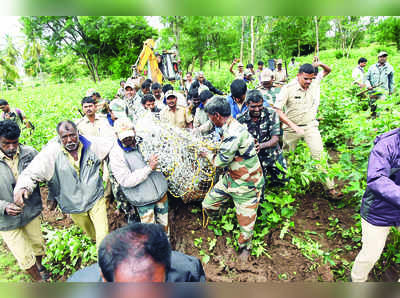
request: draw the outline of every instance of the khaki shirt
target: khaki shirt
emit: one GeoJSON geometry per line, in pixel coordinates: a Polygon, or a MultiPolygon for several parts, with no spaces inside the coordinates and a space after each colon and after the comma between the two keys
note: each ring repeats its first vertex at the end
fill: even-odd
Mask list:
{"type": "Polygon", "coordinates": [[[86,116],[81,119],[77,121],[77,126],[79,131],[81,135],[85,136],[100,137],[111,137],[115,136],[115,134],[114,130],[109,124],[107,119],[100,116],[96,114],[95,116],[95,120],[92,124],[86,116]]]}
{"type": "Polygon", "coordinates": [[[68,158],[69,161],[73,167],[76,171],[79,177],[80,171],[80,163],[82,151],[83,146],[81,142],[79,142],[78,149],[77,148],[78,156],[77,160],[75,160],[73,156],[67,151],[63,145],[61,145],[62,147],[62,149],[68,158]]]}
{"type": "Polygon", "coordinates": [[[285,70],[281,69],[283,70],[279,71],[276,69],[274,72],[274,80],[277,82],[282,82],[286,81],[287,77],[286,79],[286,74],[285,70]]]}
{"type": "Polygon", "coordinates": [[[283,87],[277,97],[274,107],[281,110],[284,110],[288,118],[297,125],[305,125],[309,124],[313,121],[316,120],[316,116],[320,100],[320,85],[318,80],[314,80],[307,90],[304,90],[300,85],[297,79],[295,79],[283,87]]]}
{"type": "Polygon", "coordinates": [[[11,159],[0,150],[0,159],[2,159],[10,168],[16,180],[18,179],[18,168],[19,156],[20,150],[18,146],[17,152],[13,158],[11,159]]]}
{"type": "Polygon", "coordinates": [[[198,107],[195,114],[193,123],[193,127],[196,128],[201,126],[208,121],[209,121],[208,114],[202,109],[198,107]]]}
{"type": "Polygon", "coordinates": [[[160,113],[160,117],[161,121],[170,123],[172,125],[181,128],[185,128],[193,121],[193,117],[185,107],[180,106],[176,106],[176,108],[175,112],[171,111],[169,107],[167,105],[160,113]]]}
{"type": "Polygon", "coordinates": [[[244,70],[243,72],[239,72],[239,70],[238,70],[234,71],[235,80],[236,79],[244,79],[244,70]]]}

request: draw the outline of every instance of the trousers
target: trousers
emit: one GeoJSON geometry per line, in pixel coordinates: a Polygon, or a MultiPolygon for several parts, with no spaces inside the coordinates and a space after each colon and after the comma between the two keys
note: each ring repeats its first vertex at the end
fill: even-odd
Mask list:
{"type": "MultiPolygon", "coordinates": [[[[294,132],[288,131],[284,131],[283,140],[284,145],[283,148],[286,151],[293,151],[295,150],[299,140],[304,138],[304,140],[309,148],[312,158],[316,160],[321,160],[324,151],[322,139],[318,128],[318,124],[315,120],[316,123],[311,123],[303,127],[304,131],[304,135],[300,135],[294,132]]],[[[328,189],[333,189],[335,184],[333,180],[327,177],[325,184],[328,189]]],[[[328,166],[327,164],[320,169],[325,172],[328,166]]]]}

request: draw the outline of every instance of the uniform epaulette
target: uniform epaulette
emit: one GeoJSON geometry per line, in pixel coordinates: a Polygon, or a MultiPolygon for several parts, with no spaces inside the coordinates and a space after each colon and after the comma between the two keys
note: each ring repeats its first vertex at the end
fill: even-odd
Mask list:
{"type": "Polygon", "coordinates": [[[78,125],[86,118],[84,117],[81,118],[73,120],[73,122],[77,125],[78,125]]]}

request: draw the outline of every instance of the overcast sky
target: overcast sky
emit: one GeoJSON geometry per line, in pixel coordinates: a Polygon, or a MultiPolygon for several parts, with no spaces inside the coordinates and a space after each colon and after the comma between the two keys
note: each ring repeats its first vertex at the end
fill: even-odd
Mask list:
{"type": "Polygon", "coordinates": [[[19,40],[23,38],[23,35],[21,31],[20,32],[21,26],[18,20],[21,17],[17,16],[0,16],[0,44],[4,44],[5,35],[7,34],[12,36],[14,40],[19,38],[19,40]]]}

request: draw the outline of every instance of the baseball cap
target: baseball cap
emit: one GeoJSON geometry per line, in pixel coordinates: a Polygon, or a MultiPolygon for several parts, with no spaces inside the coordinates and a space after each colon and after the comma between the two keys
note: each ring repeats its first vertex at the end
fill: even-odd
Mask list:
{"type": "Polygon", "coordinates": [[[378,54],[378,58],[382,56],[388,56],[387,52],[383,51],[382,51],[378,54]]]}
{"type": "Polygon", "coordinates": [[[96,93],[95,89],[93,88],[89,88],[91,89],[88,89],[86,93],[86,97],[90,97],[91,96],[95,93],[96,93]]]}
{"type": "Polygon", "coordinates": [[[283,64],[282,59],[278,59],[277,62],[277,64],[282,64],[282,62],[283,64]]]}
{"type": "Polygon", "coordinates": [[[121,99],[117,99],[110,102],[109,107],[113,113],[118,119],[127,117],[124,104],[121,99]]]}
{"type": "Polygon", "coordinates": [[[241,63],[238,63],[238,67],[244,67],[243,63],[239,62],[241,63]]]}
{"type": "Polygon", "coordinates": [[[175,96],[173,97],[178,98],[178,96],[177,92],[173,90],[170,90],[166,92],[165,97],[166,99],[171,96],[175,96]]]}
{"type": "Polygon", "coordinates": [[[127,80],[127,82],[125,84],[124,88],[125,90],[128,86],[129,87],[133,89],[135,89],[135,85],[133,81],[131,80],[127,80]]]}
{"type": "Polygon", "coordinates": [[[263,71],[260,76],[260,81],[263,82],[272,80],[272,73],[269,71],[263,71]]]}
{"type": "Polygon", "coordinates": [[[122,119],[117,119],[114,124],[114,127],[120,141],[121,140],[122,141],[124,139],[128,137],[135,137],[135,134],[133,124],[128,118],[120,118],[122,119]]]}

